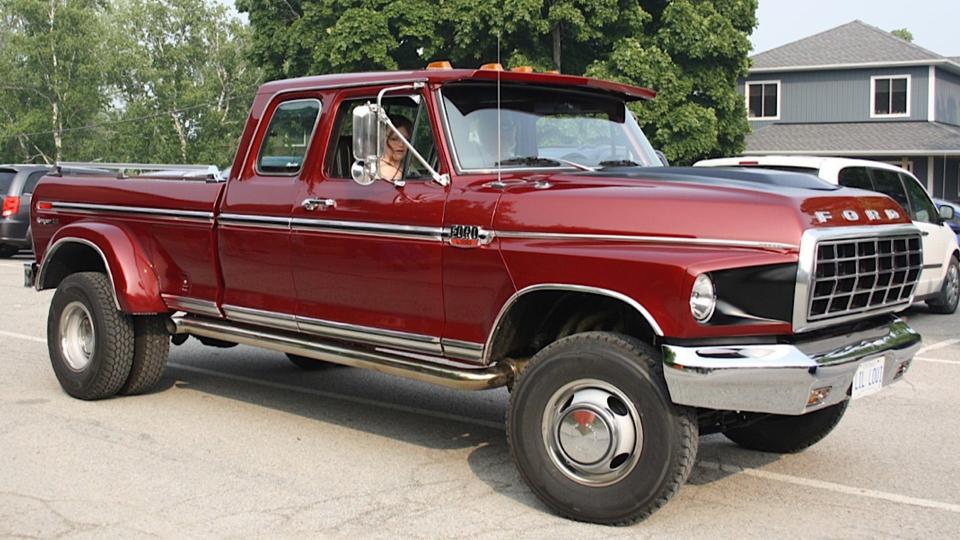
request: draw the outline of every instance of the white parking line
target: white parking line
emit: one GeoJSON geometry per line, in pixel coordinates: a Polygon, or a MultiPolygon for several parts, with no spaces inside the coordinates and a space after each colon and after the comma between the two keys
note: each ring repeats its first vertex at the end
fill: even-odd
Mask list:
{"type": "Polygon", "coordinates": [[[930,345],[920,348],[917,352],[917,356],[919,356],[926,352],[939,349],[944,348],[960,343],[960,339],[950,339],[934,343],[930,345]]]}
{"type": "MultiPolygon", "coordinates": [[[[854,487],[840,484],[733,465],[726,465],[715,462],[702,460],[697,462],[696,466],[710,470],[734,474],[742,474],[753,477],[850,495],[858,496],[914,506],[960,513],[960,505],[880,491],[854,487]]],[[[280,383],[186,365],[170,361],[168,365],[173,368],[209,376],[321,397],[351,402],[381,408],[465,423],[503,431],[504,427],[502,423],[494,422],[397,404],[386,403],[374,400],[280,383]]],[[[0,335],[35,342],[45,343],[46,339],[22,334],[0,331],[0,335]]],[[[959,362],[923,358],[922,361],[955,363],[959,362]]],[[[941,342],[937,348],[948,346],[941,342]]],[[[960,340],[948,340],[956,343],[960,340]]]]}
{"type": "Polygon", "coordinates": [[[729,473],[740,474],[807,487],[811,487],[843,494],[853,495],[903,504],[960,513],[960,505],[933,500],[917,498],[898,494],[855,487],[829,482],[787,475],[758,469],[746,468],[707,461],[698,461],[697,466],[708,469],[729,473]]]}
{"type": "Polygon", "coordinates": [[[42,343],[46,343],[46,339],[27,335],[15,333],[4,331],[0,331],[0,336],[4,336],[13,338],[42,343]]]}
{"type": "Polygon", "coordinates": [[[932,358],[922,357],[914,357],[914,360],[922,362],[939,363],[943,364],[947,364],[960,365],[960,361],[956,360],[949,360],[932,358]]]}

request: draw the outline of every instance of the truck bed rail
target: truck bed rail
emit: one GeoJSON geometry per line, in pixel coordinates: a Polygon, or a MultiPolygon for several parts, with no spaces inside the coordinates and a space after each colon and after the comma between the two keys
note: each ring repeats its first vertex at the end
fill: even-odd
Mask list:
{"type": "Polygon", "coordinates": [[[50,174],[57,176],[63,176],[64,170],[81,170],[85,172],[106,171],[116,171],[116,176],[119,180],[134,177],[144,177],[152,179],[173,180],[191,180],[213,182],[226,181],[219,168],[214,165],[160,164],[126,163],[78,162],[57,162],[50,174]]]}

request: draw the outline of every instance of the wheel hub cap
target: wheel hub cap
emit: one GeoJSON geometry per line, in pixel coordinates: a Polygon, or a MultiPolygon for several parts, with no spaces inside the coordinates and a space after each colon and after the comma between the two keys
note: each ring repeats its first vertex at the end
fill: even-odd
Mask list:
{"type": "Polygon", "coordinates": [[[86,307],[80,302],[72,302],[65,307],[61,315],[59,323],[61,353],[69,368],[75,371],[81,371],[89,364],[94,354],[96,342],[92,319],[86,307]]]}
{"type": "Polygon", "coordinates": [[[543,418],[542,430],[545,445],[552,462],[564,475],[578,483],[591,486],[603,486],[616,483],[632,471],[638,460],[642,443],[642,428],[635,407],[618,388],[604,381],[584,379],[572,382],[557,390],[548,402],[543,418]]]}

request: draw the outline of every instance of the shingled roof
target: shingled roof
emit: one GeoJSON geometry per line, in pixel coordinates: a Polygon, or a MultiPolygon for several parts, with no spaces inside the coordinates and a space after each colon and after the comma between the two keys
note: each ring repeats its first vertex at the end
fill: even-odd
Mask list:
{"type": "Polygon", "coordinates": [[[951,59],[899,38],[888,32],[858,20],[851,22],[752,56],[752,72],[774,71],[804,69],[823,69],[833,67],[849,67],[855,65],[866,65],[941,64],[954,71],[960,72],[960,65],[955,58],[951,59]]]}
{"type": "Polygon", "coordinates": [[[751,154],[799,154],[852,156],[863,155],[960,155],[960,127],[934,122],[915,122],[812,123],[808,124],[772,124],[756,128],[746,137],[747,152],[751,154]]]}

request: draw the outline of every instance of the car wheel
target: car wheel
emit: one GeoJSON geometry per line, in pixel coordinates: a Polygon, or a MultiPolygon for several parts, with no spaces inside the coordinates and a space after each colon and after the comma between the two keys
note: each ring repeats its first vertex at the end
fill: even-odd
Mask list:
{"type": "Polygon", "coordinates": [[[844,414],[849,402],[845,401],[838,404],[810,413],[798,416],[782,415],[771,415],[746,426],[726,430],[722,433],[728,438],[742,447],[752,450],[775,453],[795,453],[807,448],[823,439],[835,428],[844,414]]]}
{"type": "Polygon", "coordinates": [[[47,339],[49,353],[53,369],[63,389],[71,396],[86,400],[101,399],[115,395],[127,381],[133,362],[135,346],[133,318],[117,310],[114,304],[112,285],[105,274],[93,272],[71,274],[60,283],[52,299],[48,318],[47,339]]]}
{"type": "Polygon", "coordinates": [[[606,524],[626,524],[649,516],[675,494],[692,470],[698,446],[698,426],[692,409],[675,406],[669,399],[658,353],[646,344],[626,336],[601,332],[590,332],[564,337],[536,354],[517,379],[510,397],[507,421],[508,440],[516,467],[533,492],[548,506],[560,515],[583,521],[606,524]]]}
{"type": "Polygon", "coordinates": [[[945,279],[940,292],[936,298],[927,301],[930,311],[939,314],[951,314],[955,312],[960,302],[960,264],[955,257],[951,257],[945,279]]]}

